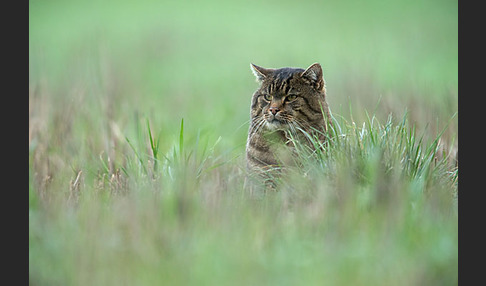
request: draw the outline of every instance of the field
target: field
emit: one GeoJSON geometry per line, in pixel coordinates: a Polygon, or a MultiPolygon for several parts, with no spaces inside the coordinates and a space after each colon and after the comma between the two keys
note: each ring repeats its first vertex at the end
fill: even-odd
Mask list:
{"type": "Polygon", "coordinates": [[[458,165],[457,161],[458,131],[458,1],[245,1],[241,3],[230,1],[41,1],[29,0],[29,285],[458,285],[458,165]],[[245,150],[251,95],[258,86],[250,69],[250,62],[265,67],[306,67],[315,62],[321,63],[334,123],[333,135],[324,153],[300,153],[305,164],[282,177],[279,191],[252,195],[245,186],[245,150]]]}

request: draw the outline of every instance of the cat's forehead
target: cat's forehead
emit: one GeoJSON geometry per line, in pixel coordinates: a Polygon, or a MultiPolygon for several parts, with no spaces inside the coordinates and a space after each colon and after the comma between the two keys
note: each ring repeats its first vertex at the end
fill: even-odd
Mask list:
{"type": "Polygon", "coordinates": [[[297,78],[301,75],[304,70],[299,68],[279,68],[281,69],[276,69],[270,74],[267,77],[262,83],[263,87],[264,85],[279,84],[284,82],[289,83],[290,83],[291,80],[297,78]]]}
{"type": "Polygon", "coordinates": [[[270,93],[277,93],[279,92],[288,93],[290,89],[294,88],[298,88],[299,83],[300,83],[299,79],[304,69],[298,68],[279,68],[281,69],[276,69],[270,74],[264,80],[261,85],[261,90],[270,93]]]}
{"type": "Polygon", "coordinates": [[[303,70],[305,69],[297,68],[281,68],[279,69],[275,69],[270,78],[272,80],[285,80],[294,76],[297,74],[301,75],[300,74],[305,71],[303,70]]]}

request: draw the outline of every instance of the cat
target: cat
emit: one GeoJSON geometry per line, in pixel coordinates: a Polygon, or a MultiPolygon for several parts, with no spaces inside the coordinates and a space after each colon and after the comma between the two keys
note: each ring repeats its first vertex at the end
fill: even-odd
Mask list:
{"type": "Polygon", "coordinates": [[[317,138],[319,142],[325,143],[328,126],[331,122],[331,116],[326,98],[325,84],[321,64],[315,63],[306,69],[298,68],[264,68],[253,64],[249,65],[260,86],[252,96],[250,112],[250,123],[246,146],[246,157],[247,169],[250,174],[257,174],[264,178],[270,187],[275,188],[274,176],[287,166],[293,162],[295,149],[294,140],[299,140],[300,143],[307,144],[311,149],[313,146],[308,138],[317,138]]]}

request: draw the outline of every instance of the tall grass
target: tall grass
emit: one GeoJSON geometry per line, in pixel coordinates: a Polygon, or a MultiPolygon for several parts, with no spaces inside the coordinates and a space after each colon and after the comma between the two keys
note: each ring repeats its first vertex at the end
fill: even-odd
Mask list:
{"type": "Polygon", "coordinates": [[[91,181],[86,177],[81,184],[73,182],[70,191],[79,193],[74,205],[69,194],[58,204],[45,203],[34,190],[30,195],[30,280],[42,284],[128,284],[147,285],[164,283],[173,284],[283,284],[330,285],[367,284],[390,285],[431,284],[452,285],[457,284],[457,209],[453,208],[457,188],[457,169],[448,156],[438,156],[438,139],[428,142],[418,138],[405,116],[395,125],[390,117],[384,124],[372,117],[360,127],[344,120],[335,120],[330,141],[321,152],[310,152],[300,148],[301,168],[288,169],[280,180],[279,192],[268,192],[262,197],[253,197],[244,187],[245,173],[242,160],[218,155],[214,145],[198,146],[200,140],[185,142],[182,121],[178,141],[157,159],[153,154],[153,132],[147,123],[145,143],[149,152],[138,150],[131,144],[132,153],[127,155],[121,170],[110,173],[107,167],[91,181]]]}

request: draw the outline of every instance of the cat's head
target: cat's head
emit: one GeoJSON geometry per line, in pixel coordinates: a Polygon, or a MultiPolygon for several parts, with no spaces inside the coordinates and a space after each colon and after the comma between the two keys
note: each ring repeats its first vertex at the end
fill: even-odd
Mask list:
{"type": "Polygon", "coordinates": [[[325,98],[325,86],[322,69],[319,63],[314,63],[306,69],[296,68],[283,68],[275,69],[263,68],[251,63],[251,68],[260,86],[253,96],[251,106],[251,114],[252,124],[257,124],[263,128],[269,130],[286,130],[300,128],[304,129],[308,126],[314,126],[316,122],[322,122],[323,119],[322,110],[325,98]]]}

